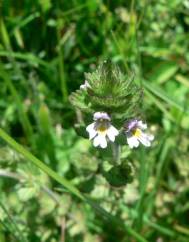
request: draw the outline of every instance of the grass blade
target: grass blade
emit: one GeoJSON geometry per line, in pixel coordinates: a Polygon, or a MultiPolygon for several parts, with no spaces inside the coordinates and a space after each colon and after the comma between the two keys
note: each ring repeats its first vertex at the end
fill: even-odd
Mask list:
{"type": "Polygon", "coordinates": [[[187,112],[185,113],[189,114],[189,110],[185,110],[183,106],[184,105],[182,105],[178,103],[166,94],[158,87],[153,84],[150,83],[145,80],[143,80],[143,83],[144,87],[156,96],[157,96],[161,99],[163,100],[171,106],[174,107],[179,110],[183,112],[187,112]]]}
{"type": "Polygon", "coordinates": [[[11,234],[17,234],[17,238],[18,237],[20,241],[27,242],[27,240],[24,236],[22,232],[17,225],[17,223],[16,223],[11,215],[2,202],[0,200],[0,205],[4,212],[6,214],[11,226],[13,231],[15,231],[11,234]]]}
{"type": "Polygon", "coordinates": [[[10,91],[11,95],[12,95],[14,100],[16,103],[18,108],[20,121],[23,127],[23,129],[28,139],[28,140],[32,142],[33,139],[31,138],[33,134],[32,126],[31,125],[28,117],[24,109],[23,103],[20,98],[17,91],[9,77],[1,65],[0,68],[0,74],[2,78],[5,82],[10,91]]]}

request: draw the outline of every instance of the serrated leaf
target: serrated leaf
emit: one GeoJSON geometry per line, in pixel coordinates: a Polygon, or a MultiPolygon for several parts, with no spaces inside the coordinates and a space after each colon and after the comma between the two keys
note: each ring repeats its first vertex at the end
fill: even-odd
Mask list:
{"type": "Polygon", "coordinates": [[[91,113],[94,111],[90,108],[90,106],[89,102],[87,102],[87,93],[86,95],[85,91],[81,90],[77,90],[77,91],[72,93],[70,96],[70,101],[74,107],[75,107],[84,111],[84,112],[91,113]]]}

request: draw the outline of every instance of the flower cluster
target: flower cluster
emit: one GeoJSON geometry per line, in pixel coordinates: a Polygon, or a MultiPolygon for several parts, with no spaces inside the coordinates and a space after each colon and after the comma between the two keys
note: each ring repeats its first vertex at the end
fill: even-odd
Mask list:
{"type": "Polygon", "coordinates": [[[89,139],[93,141],[93,145],[96,147],[106,148],[109,142],[114,142],[119,134],[124,134],[126,142],[131,149],[136,148],[141,144],[147,147],[151,146],[154,136],[150,134],[146,133],[147,126],[148,125],[141,120],[135,118],[130,120],[126,117],[132,116],[137,117],[136,108],[139,104],[141,91],[130,81],[126,81],[121,73],[118,69],[111,67],[110,69],[108,64],[102,67],[92,74],[87,74],[84,84],[80,86],[80,92],[76,93],[72,96],[72,102],[86,113],[87,109],[91,115],[93,112],[93,122],[85,128],[89,135],[89,139]],[[118,130],[112,123],[110,112],[114,114],[113,118],[116,124],[123,126],[118,130]],[[108,113],[104,110],[109,110],[108,113]]]}
{"type": "MultiPolygon", "coordinates": [[[[109,115],[105,112],[95,112],[93,118],[94,122],[88,125],[86,129],[89,134],[89,140],[93,140],[93,144],[95,147],[99,146],[102,148],[106,148],[107,146],[107,142],[109,141],[114,142],[116,137],[117,135],[118,137],[119,132],[111,123],[111,119],[109,115]]],[[[127,142],[130,148],[138,147],[140,143],[147,147],[151,146],[151,142],[154,138],[154,136],[150,134],[145,133],[144,130],[147,129],[147,124],[143,123],[141,120],[133,119],[135,120],[131,120],[125,125],[124,130],[124,134],[125,132],[127,142]]]]}

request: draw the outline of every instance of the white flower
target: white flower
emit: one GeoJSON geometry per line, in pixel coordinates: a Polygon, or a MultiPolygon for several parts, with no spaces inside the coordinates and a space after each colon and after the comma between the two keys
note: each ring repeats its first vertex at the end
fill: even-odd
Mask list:
{"type": "Polygon", "coordinates": [[[141,120],[137,120],[135,119],[133,120],[132,120],[127,124],[125,133],[126,133],[127,138],[127,142],[130,148],[138,147],[140,143],[147,147],[151,146],[151,142],[154,138],[154,136],[150,134],[145,133],[144,130],[147,129],[147,124],[143,123],[141,120]]]}
{"type": "Polygon", "coordinates": [[[91,88],[91,87],[87,80],[85,80],[84,84],[80,85],[80,89],[85,90],[89,89],[87,88],[91,88]]]}
{"type": "Polygon", "coordinates": [[[111,124],[111,120],[108,114],[104,112],[95,112],[93,118],[94,122],[92,124],[88,125],[86,129],[89,134],[89,138],[90,140],[93,139],[93,144],[95,147],[99,146],[102,148],[106,148],[107,146],[107,141],[109,140],[113,142],[115,141],[115,137],[119,134],[118,130],[112,125],[111,124]]]}

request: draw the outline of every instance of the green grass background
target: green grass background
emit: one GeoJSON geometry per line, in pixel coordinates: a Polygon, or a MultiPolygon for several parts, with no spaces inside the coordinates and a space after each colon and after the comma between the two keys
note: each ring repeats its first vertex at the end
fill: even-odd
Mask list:
{"type": "Polygon", "coordinates": [[[130,1],[118,0],[54,0],[0,0],[0,127],[0,242],[57,242],[109,242],[113,241],[126,242],[189,242],[189,237],[189,40],[189,2],[185,0],[134,0],[130,1]],[[132,150],[124,149],[123,154],[132,163],[134,179],[132,183],[120,188],[111,187],[103,177],[99,168],[102,164],[108,167],[108,158],[92,147],[90,142],[76,134],[74,127],[80,116],[69,103],[69,95],[84,82],[84,72],[94,71],[99,62],[108,59],[117,64],[127,73],[135,72],[136,80],[144,89],[144,98],[141,110],[155,136],[155,140],[151,148],[132,150]]]}

